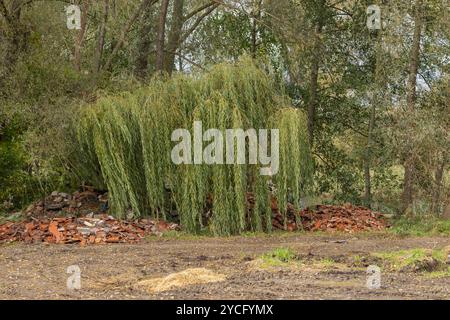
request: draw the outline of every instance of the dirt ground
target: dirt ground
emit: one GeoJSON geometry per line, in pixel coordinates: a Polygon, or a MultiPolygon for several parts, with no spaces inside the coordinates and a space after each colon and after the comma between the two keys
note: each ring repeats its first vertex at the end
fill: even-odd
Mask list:
{"type": "Polygon", "coordinates": [[[364,257],[372,253],[418,248],[440,249],[450,245],[450,238],[440,237],[402,238],[385,235],[353,235],[349,236],[335,235],[294,234],[273,236],[216,238],[153,238],[136,245],[121,244],[96,246],[29,244],[17,243],[0,245],[0,299],[236,299],[450,299],[450,277],[430,278],[416,272],[382,272],[380,289],[369,290],[366,286],[366,269],[352,265],[350,258],[355,256],[364,257]],[[226,281],[191,285],[158,293],[151,293],[135,285],[140,281],[164,276],[190,268],[204,268],[226,276],[226,281]],[[262,254],[279,247],[291,247],[306,263],[294,267],[290,266],[262,267],[255,263],[262,254]],[[67,268],[72,265],[78,265],[81,271],[81,290],[67,290],[67,268]],[[324,260],[340,262],[323,265],[317,262],[324,260]]]}

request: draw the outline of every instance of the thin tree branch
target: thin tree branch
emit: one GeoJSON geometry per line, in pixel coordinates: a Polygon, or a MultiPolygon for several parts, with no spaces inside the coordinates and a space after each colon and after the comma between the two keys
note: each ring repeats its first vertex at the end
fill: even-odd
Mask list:
{"type": "MultiPolygon", "coordinates": [[[[206,68],[197,63],[178,52],[166,50],[163,51],[166,53],[171,53],[176,55],[177,56],[190,63],[194,66],[202,70],[207,70],[206,68]]],[[[156,53],[156,50],[153,50],[149,53],[153,54],[156,53]]]]}
{"type": "Polygon", "coordinates": [[[346,10],[341,8],[339,8],[335,6],[329,6],[329,7],[338,11],[342,12],[343,13],[337,15],[346,15],[352,18],[353,18],[353,14],[346,10]]]}
{"type": "Polygon", "coordinates": [[[111,64],[114,57],[121,48],[124,42],[126,34],[129,32],[132,26],[139,16],[145,7],[145,6],[149,5],[151,6],[160,0],[143,0],[136,11],[128,21],[122,30],[121,33],[119,40],[113,50],[103,68],[104,70],[108,70],[111,64]]]}
{"type": "Polygon", "coordinates": [[[198,26],[203,20],[206,17],[211,13],[218,7],[221,5],[217,3],[216,3],[200,16],[199,16],[191,27],[191,28],[188,29],[182,37],[179,43],[180,45],[185,42],[188,37],[193,33],[198,26]]]}
{"type": "Polygon", "coordinates": [[[183,20],[186,21],[193,17],[194,16],[198,13],[210,7],[215,4],[216,4],[216,1],[212,1],[208,3],[193,10],[184,17],[183,20]]]}
{"type": "Polygon", "coordinates": [[[420,75],[420,76],[428,87],[429,87],[430,91],[432,88],[431,84],[428,80],[422,73],[418,71],[418,75],[420,75]]]}
{"type": "MultiPolygon", "coordinates": [[[[259,24],[272,31],[276,31],[275,30],[272,26],[260,19],[247,12],[243,9],[229,4],[227,4],[221,0],[214,0],[215,3],[223,6],[229,9],[237,11],[242,13],[248,17],[252,19],[255,19],[259,24]]],[[[271,17],[279,22],[283,22],[283,20],[266,11],[263,13],[271,17]]]]}
{"type": "Polygon", "coordinates": [[[199,64],[193,61],[180,53],[176,52],[174,52],[172,53],[178,56],[184,60],[185,60],[189,63],[198,68],[204,71],[208,70],[207,69],[199,64]]]}

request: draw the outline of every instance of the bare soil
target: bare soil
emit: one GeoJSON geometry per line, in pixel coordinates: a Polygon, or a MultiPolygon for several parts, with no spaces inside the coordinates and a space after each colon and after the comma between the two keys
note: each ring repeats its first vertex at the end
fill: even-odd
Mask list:
{"type": "MultiPolygon", "coordinates": [[[[367,275],[365,268],[351,263],[353,256],[369,257],[371,253],[417,248],[440,249],[450,245],[450,238],[440,237],[400,238],[385,234],[377,235],[351,235],[283,234],[274,236],[215,238],[152,238],[138,244],[110,244],[81,247],[77,245],[60,245],[12,243],[0,245],[0,299],[450,299],[450,277],[434,278],[426,277],[423,273],[407,272],[383,272],[381,278],[381,288],[369,290],[366,286],[367,275]],[[204,268],[227,276],[225,281],[192,285],[157,293],[151,293],[135,286],[140,281],[160,277],[191,268],[204,268]],[[291,247],[304,263],[294,266],[259,267],[255,262],[262,254],[279,247],[291,247]],[[67,267],[77,264],[81,270],[81,290],[67,290],[67,267]],[[337,263],[320,264],[326,258],[337,263]]],[[[367,264],[375,263],[367,257],[367,264]]]]}

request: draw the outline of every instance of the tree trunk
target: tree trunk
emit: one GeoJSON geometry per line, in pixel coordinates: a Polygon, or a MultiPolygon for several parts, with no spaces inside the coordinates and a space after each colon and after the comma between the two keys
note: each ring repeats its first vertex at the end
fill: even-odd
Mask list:
{"type": "Polygon", "coordinates": [[[101,62],[102,58],[105,39],[106,31],[106,26],[108,18],[109,10],[109,0],[104,0],[104,9],[103,16],[99,29],[98,39],[96,51],[95,56],[95,61],[94,66],[96,74],[100,71],[101,67],[101,62]]]}
{"type": "Polygon", "coordinates": [[[162,72],[164,68],[165,40],[165,30],[169,0],[162,0],[159,18],[158,25],[158,36],[156,50],[156,72],[162,72]]]}
{"type": "Polygon", "coordinates": [[[0,79],[0,85],[3,86],[3,82],[7,80],[10,75],[14,72],[16,65],[19,59],[21,48],[21,41],[25,41],[24,31],[20,20],[21,18],[21,7],[19,1],[13,1],[8,11],[8,9],[3,1],[0,2],[0,12],[3,16],[6,23],[6,31],[3,38],[6,40],[5,51],[3,59],[3,67],[2,76],[0,79]]]}
{"type": "Polygon", "coordinates": [[[369,124],[367,142],[365,157],[364,166],[365,193],[364,198],[365,205],[369,208],[371,208],[372,203],[371,182],[371,178],[370,174],[372,155],[373,131],[375,124],[376,106],[377,98],[374,102],[373,100],[370,112],[369,124]]]}
{"type": "Polygon", "coordinates": [[[438,215],[439,213],[442,189],[444,168],[447,162],[444,155],[442,158],[442,162],[439,163],[439,165],[436,169],[434,183],[435,181],[432,199],[432,206],[431,210],[434,214],[438,215]]]}
{"type": "Polygon", "coordinates": [[[321,39],[322,25],[320,21],[319,21],[315,31],[313,53],[310,77],[309,99],[308,102],[308,114],[307,125],[308,129],[310,146],[312,147],[314,139],[314,130],[315,116],[317,105],[318,85],[318,81],[320,62],[321,39]]]}
{"type": "MultiPolygon", "coordinates": [[[[415,22],[413,41],[410,56],[409,72],[407,88],[407,107],[409,111],[413,111],[415,109],[417,76],[419,64],[420,52],[420,43],[423,23],[422,14],[422,0],[416,0],[414,24],[415,22]]],[[[410,209],[413,201],[413,193],[415,169],[414,157],[413,154],[408,154],[404,165],[405,169],[403,191],[401,201],[401,211],[404,213],[410,209]]]]}
{"type": "Polygon", "coordinates": [[[169,74],[173,73],[175,62],[175,54],[179,47],[184,20],[183,12],[184,6],[184,0],[174,0],[172,17],[172,21],[171,28],[169,33],[168,42],[165,59],[165,65],[164,70],[169,74]]]}
{"type": "Polygon", "coordinates": [[[81,53],[86,33],[87,25],[87,13],[89,9],[89,1],[87,0],[83,0],[82,4],[81,15],[81,28],[78,32],[75,42],[74,59],[74,64],[75,68],[77,71],[81,71],[82,55],[82,53],[81,53]]]}
{"type": "Polygon", "coordinates": [[[382,63],[382,59],[380,59],[380,54],[382,51],[382,34],[380,30],[376,36],[376,43],[375,60],[373,68],[375,91],[372,97],[371,102],[367,140],[367,144],[365,152],[364,165],[364,174],[365,186],[364,203],[369,209],[372,206],[371,177],[370,173],[372,160],[372,148],[374,140],[373,137],[373,133],[375,126],[377,105],[382,104],[382,100],[383,93],[386,89],[386,82],[382,70],[383,68],[382,63]]]}
{"type": "Polygon", "coordinates": [[[108,70],[110,67],[113,61],[114,57],[121,48],[122,47],[125,40],[126,35],[130,30],[135,21],[137,20],[141,13],[147,5],[151,5],[155,4],[158,0],[143,0],[137,9],[128,21],[122,30],[120,36],[118,40],[113,47],[113,50],[104,66],[103,70],[108,70]]]}
{"type": "Polygon", "coordinates": [[[252,22],[251,39],[251,54],[253,59],[256,59],[257,54],[257,50],[258,42],[257,44],[258,25],[258,21],[261,17],[261,12],[262,0],[258,0],[255,6],[252,16],[252,22]]]}
{"type": "Polygon", "coordinates": [[[140,79],[144,79],[147,77],[148,73],[149,58],[151,51],[152,38],[151,35],[154,27],[153,20],[153,13],[151,4],[150,3],[144,8],[144,12],[140,29],[139,34],[138,55],[135,64],[135,70],[134,70],[136,77],[140,79]]]}

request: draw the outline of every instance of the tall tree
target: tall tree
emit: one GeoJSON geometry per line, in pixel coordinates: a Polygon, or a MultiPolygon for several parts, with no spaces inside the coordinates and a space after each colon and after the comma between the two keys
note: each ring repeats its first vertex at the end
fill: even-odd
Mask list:
{"type": "Polygon", "coordinates": [[[318,83],[319,73],[321,54],[321,45],[322,47],[321,36],[323,24],[322,19],[318,19],[315,30],[314,35],[313,55],[311,57],[312,61],[311,62],[309,85],[308,110],[308,125],[309,141],[311,146],[313,145],[314,129],[315,117],[317,105],[318,95],[318,83]]]}
{"type": "MultiPolygon", "coordinates": [[[[415,110],[416,96],[416,89],[418,72],[420,60],[420,48],[421,36],[424,23],[423,0],[416,0],[414,11],[414,30],[411,49],[410,51],[409,64],[408,78],[406,94],[407,94],[407,109],[411,112],[415,110]]],[[[401,211],[405,212],[410,209],[413,201],[413,194],[415,167],[414,158],[414,154],[407,154],[407,155],[404,165],[405,170],[403,183],[402,204],[401,211]]]]}
{"type": "Polygon", "coordinates": [[[20,55],[21,48],[23,45],[26,35],[25,27],[22,23],[21,20],[23,5],[22,1],[16,0],[11,1],[9,7],[5,1],[6,0],[0,0],[0,16],[4,19],[6,27],[0,35],[5,41],[5,50],[2,64],[3,70],[0,69],[0,86],[14,70],[20,55]]]}
{"type": "Polygon", "coordinates": [[[136,10],[133,14],[128,20],[122,29],[118,40],[113,48],[112,52],[106,62],[103,68],[104,70],[108,70],[111,66],[114,58],[117,53],[122,47],[125,41],[126,36],[129,32],[134,24],[146,7],[150,5],[154,5],[159,0],[142,0],[140,4],[136,10]]]}
{"type": "Polygon", "coordinates": [[[103,52],[105,40],[106,30],[106,25],[108,20],[109,10],[109,0],[104,0],[103,3],[104,3],[103,14],[98,33],[97,45],[95,55],[94,68],[95,72],[99,72],[101,67],[101,63],[103,52]]]}
{"type": "Polygon", "coordinates": [[[154,24],[153,20],[154,16],[154,10],[149,2],[144,8],[144,13],[140,25],[138,35],[139,35],[138,44],[138,49],[134,72],[137,77],[141,79],[145,79],[148,73],[149,57],[151,53],[152,47],[152,32],[154,29],[154,24]]]}
{"type": "MultiPolygon", "coordinates": [[[[181,47],[193,32],[198,28],[202,21],[212,13],[221,3],[217,1],[211,1],[194,8],[184,16],[183,13],[184,5],[184,1],[179,0],[175,0],[172,15],[172,24],[168,39],[167,49],[163,50],[165,51],[164,68],[167,73],[171,74],[174,68],[175,56],[178,54],[181,59],[190,60],[181,55],[181,47]],[[183,28],[188,24],[188,28],[183,33],[183,28]],[[195,17],[197,18],[191,22],[190,22],[195,17]]],[[[194,62],[190,61],[188,62],[192,63],[194,62]]]]}
{"type": "Polygon", "coordinates": [[[252,18],[251,19],[252,26],[251,31],[251,54],[254,59],[256,58],[258,42],[258,22],[261,18],[262,10],[262,0],[255,0],[257,1],[252,4],[253,6],[251,14],[252,18]]]}
{"type": "Polygon", "coordinates": [[[371,173],[373,158],[375,140],[374,136],[377,108],[379,106],[383,105],[383,102],[386,102],[386,98],[387,80],[385,74],[385,65],[386,59],[383,47],[383,29],[373,30],[370,33],[370,42],[374,47],[372,51],[373,55],[371,68],[373,76],[373,83],[371,87],[369,101],[370,105],[369,118],[369,122],[367,132],[367,143],[365,149],[363,164],[364,176],[364,202],[367,207],[372,208],[372,184],[371,173]]]}
{"type": "Polygon", "coordinates": [[[182,35],[182,30],[184,22],[184,17],[183,13],[184,5],[184,0],[174,0],[173,6],[171,27],[169,32],[167,48],[165,58],[164,68],[167,73],[171,74],[174,67],[176,51],[179,45],[180,40],[182,35]]]}
{"type": "Polygon", "coordinates": [[[165,39],[166,23],[168,10],[169,0],[162,0],[158,22],[158,32],[156,48],[156,68],[155,68],[157,72],[162,72],[164,68],[165,44],[165,39]]]}
{"type": "Polygon", "coordinates": [[[77,71],[81,71],[82,57],[82,50],[85,39],[85,37],[87,33],[87,22],[88,14],[90,3],[91,2],[87,0],[83,0],[82,2],[81,15],[81,28],[77,33],[75,41],[74,58],[74,64],[75,68],[77,71]]]}

